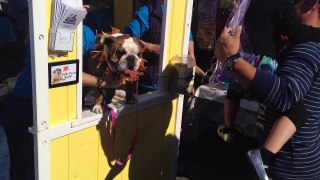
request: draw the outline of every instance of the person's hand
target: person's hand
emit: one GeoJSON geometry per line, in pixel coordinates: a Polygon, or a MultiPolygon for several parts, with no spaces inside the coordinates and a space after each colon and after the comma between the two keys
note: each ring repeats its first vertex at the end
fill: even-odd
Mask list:
{"type": "Polygon", "coordinates": [[[100,86],[98,87],[105,88],[117,88],[122,84],[124,80],[124,76],[120,74],[114,75],[115,74],[111,74],[106,76],[105,76],[102,81],[100,86]]]}
{"type": "Polygon", "coordinates": [[[146,42],[142,40],[140,40],[140,41],[144,47],[145,49],[145,51],[152,53],[159,56],[160,54],[160,45],[158,44],[154,44],[146,42]]]}
{"type": "Polygon", "coordinates": [[[224,64],[225,59],[230,56],[235,54],[239,51],[240,45],[240,37],[242,29],[242,26],[238,26],[235,32],[230,32],[233,30],[230,28],[225,28],[222,32],[219,38],[216,42],[215,49],[215,55],[218,60],[224,64]],[[229,35],[232,33],[234,35],[229,35]]]}
{"type": "Polygon", "coordinates": [[[160,55],[160,45],[158,44],[147,43],[149,44],[147,45],[146,50],[154,54],[159,55],[160,55]]]}
{"type": "Polygon", "coordinates": [[[88,9],[90,8],[90,5],[88,4],[84,5],[83,6],[88,13],[88,9]]]}

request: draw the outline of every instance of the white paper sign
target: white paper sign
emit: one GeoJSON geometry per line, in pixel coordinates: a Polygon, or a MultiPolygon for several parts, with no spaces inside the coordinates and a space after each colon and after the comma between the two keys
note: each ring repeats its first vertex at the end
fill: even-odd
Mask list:
{"type": "Polygon", "coordinates": [[[54,52],[57,51],[72,51],[73,46],[74,32],[74,31],[78,25],[84,18],[87,12],[86,11],[81,4],[78,3],[72,0],[55,0],[55,6],[53,18],[51,22],[51,26],[50,41],[50,50],[54,52]]]}
{"type": "Polygon", "coordinates": [[[73,60],[71,61],[67,61],[54,63],[50,63],[49,66],[49,88],[63,86],[67,85],[74,84],[78,83],[79,71],[79,61],[77,60],[73,60]]]}

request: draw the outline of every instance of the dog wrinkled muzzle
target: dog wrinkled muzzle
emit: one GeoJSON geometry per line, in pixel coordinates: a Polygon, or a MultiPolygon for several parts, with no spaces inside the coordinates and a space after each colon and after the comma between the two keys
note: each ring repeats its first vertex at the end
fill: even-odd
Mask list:
{"type": "Polygon", "coordinates": [[[135,56],[130,54],[131,55],[128,55],[126,59],[127,59],[127,68],[130,70],[135,70],[136,58],[135,56]]]}

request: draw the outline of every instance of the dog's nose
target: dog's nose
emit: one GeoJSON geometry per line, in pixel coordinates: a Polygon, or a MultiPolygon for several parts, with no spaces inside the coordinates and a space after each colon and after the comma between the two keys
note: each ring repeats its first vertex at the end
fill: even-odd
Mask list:
{"type": "Polygon", "coordinates": [[[135,64],[135,60],[136,60],[135,56],[130,54],[130,55],[127,56],[127,68],[130,70],[134,70],[135,64]]]}

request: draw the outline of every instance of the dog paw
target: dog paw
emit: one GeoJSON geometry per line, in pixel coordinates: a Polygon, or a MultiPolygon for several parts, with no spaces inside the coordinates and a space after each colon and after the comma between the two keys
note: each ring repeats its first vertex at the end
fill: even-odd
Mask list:
{"type": "Polygon", "coordinates": [[[102,114],[103,112],[102,106],[100,105],[94,105],[94,107],[92,109],[93,112],[97,114],[102,114]]]}
{"type": "Polygon", "coordinates": [[[115,92],[115,96],[120,98],[124,98],[123,99],[126,97],[126,93],[125,90],[116,90],[115,92]]]}

